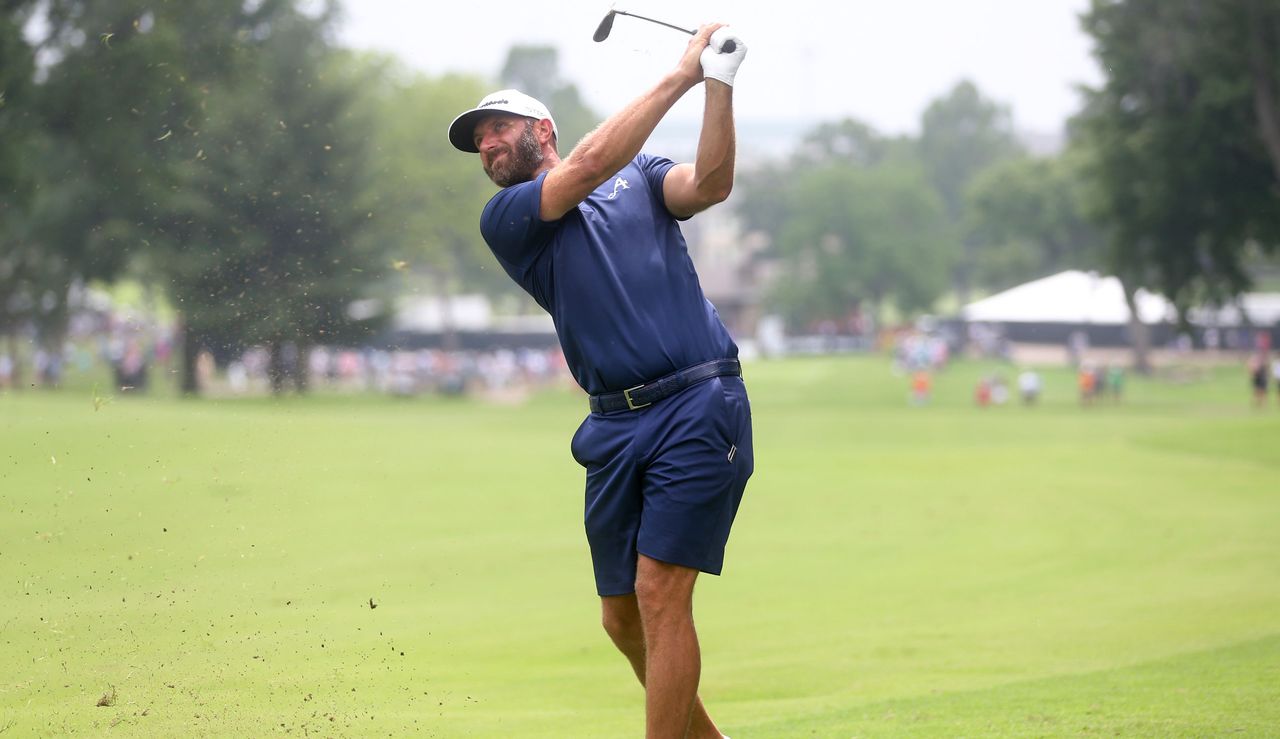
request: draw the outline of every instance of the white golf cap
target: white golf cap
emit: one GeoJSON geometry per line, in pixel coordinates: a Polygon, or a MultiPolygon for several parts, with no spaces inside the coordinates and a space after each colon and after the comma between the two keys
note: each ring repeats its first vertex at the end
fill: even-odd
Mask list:
{"type": "Polygon", "coordinates": [[[558,140],[558,131],[555,122],[546,106],[538,100],[515,89],[506,89],[491,93],[483,98],[476,107],[456,117],[450,125],[448,135],[453,146],[462,151],[472,153],[479,153],[474,141],[475,126],[483,116],[496,111],[505,112],[538,120],[545,119],[551,120],[554,133],[558,140]]]}

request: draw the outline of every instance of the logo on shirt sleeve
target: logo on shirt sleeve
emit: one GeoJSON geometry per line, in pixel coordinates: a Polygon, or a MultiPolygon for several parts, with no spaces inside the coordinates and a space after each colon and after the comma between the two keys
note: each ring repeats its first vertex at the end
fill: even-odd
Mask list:
{"type": "Polygon", "coordinates": [[[620,191],[630,189],[629,183],[623,177],[617,177],[614,183],[613,192],[607,197],[610,201],[616,199],[620,191]]]}

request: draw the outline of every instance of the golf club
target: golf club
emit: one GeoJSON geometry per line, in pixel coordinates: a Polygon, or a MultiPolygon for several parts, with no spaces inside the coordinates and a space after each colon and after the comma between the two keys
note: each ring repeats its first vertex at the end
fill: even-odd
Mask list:
{"type": "MultiPolygon", "coordinates": [[[[647,21],[695,36],[696,31],[688,29],[648,17],[620,10],[610,10],[599,25],[593,36],[594,41],[601,42],[608,38],[613,26],[615,16],[623,15],[647,21]]],[[[724,43],[720,49],[720,53],[732,53],[736,48],[736,43],[731,40],[724,43]]]]}

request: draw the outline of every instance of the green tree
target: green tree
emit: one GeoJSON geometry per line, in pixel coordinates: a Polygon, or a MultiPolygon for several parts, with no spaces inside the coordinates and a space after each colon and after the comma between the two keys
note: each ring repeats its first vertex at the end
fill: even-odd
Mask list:
{"type": "Polygon", "coordinates": [[[1087,91],[1087,104],[1075,123],[1095,154],[1087,171],[1091,185],[1090,211],[1106,232],[1110,265],[1130,286],[1155,288],[1173,301],[1184,321],[1187,309],[1201,302],[1227,302],[1251,284],[1245,261],[1250,253],[1277,254],[1280,236],[1280,3],[1263,0],[1095,0],[1082,23],[1096,43],[1096,53],[1107,78],[1102,86],[1087,91]]]}
{"type": "MultiPolygon", "coordinates": [[[[479,233],[480,211],[497,190],[474,157],[457,152],[443,135],[456,113],[472,107],[492,86],[476,78],[452,75],[434,78],[407,70],[389,60],[370,58],[363,62],[379,69],[376,84],[367,88],[366,104],[377,110],[373,157],[379,176],[375,183],[374,218],[367,237],[392,248],[396,283],[402,294],[430,293],[446,299],[464,290],[480,290],[492,296],[511,296],[530,309],[537,307],[502,272],[479,233]]],[[[561,153],[596,123],[596,116],[582,104],[575,87],[561,79],[556,52],[552,47],[517,47],[510,51],[500,84],[516,87],[548,103],[558,124],[561,153]]],[[[453,331],[446,325],[445,343],[452,341],[453,331]]]]}
{"type": "MultiPolygon", "coordinates": [[[[18,335],[21,329],[34,327],[40,347],[50,351],[60,351],[69,314],[68,294],[72,287],[99,268],[88,248],[98,243],[97,234],[81,232],[83,204],[92,200],[93,193],[86,191],[85,180],[61,175],[74,168],[75,156],[57,138],[36,130],[23,138],[24,149],[16,158],[20,180],[0,222],[0,332],[8,335],[8,352],[16,359],[21,356],[18,335]]],[[[40,378],[43,383],[54,378],[40,378]]]]}
{"type": "Polygon", "coordinates": [[[856,306],[878,319],[889,306],[905,314],[929,309],[945,288],[951,253],[943,204],[918,170],[904,167],[861,169],[835,166],[801,172],[788,190],[787,213],[779,229],[775,249],[786,267],[773,295],[777,306],[793,325],[805,325],[817,319],[843,316],[856,306]]]}
{"type": "Polygon", "coordinates": [[[378,173],[373,207],[374,217],[367,237],[389,247],[398,268],[398,287],[405,294],[425,292],[446,298],[464,289],[479,289],[491,293],[509,290],[510,282],[500,271],[480,234],[478,226],[481,209],[497,190],[484,174],[475,156],[460,153],[449,144],[445,132],[456,113],[469,108],[486,92],[485,85],[476,78],[455,76],[432,78],[408,71],[388,61],[370,60],[365,63],[382,67],[377,84],[367,88],[366,103],[377,112],[374,134],[373,166],[378,173]]]}
{"type": "Polygon", "coordinates": [[[917,159],[914,141],[884,137],[862,122],[846,119],[819,125],[807,134],[790,162],[770,165],[742,174],[735,194],[737,211],[746,229],[765,233],[772,243],[766,255],[781,262],[780,276],[767,297],[771,309],[779,311],[793,327],[804,327],[817,320],[842,318],[856,307],[878,319],[885,308],[907,313],[930,309],[943,290],[956,249],[944,206],[917,159]]]}
{"type": "Polygon", "coordinates": [[[37,189],[38,167],[33,167],[31,153],[37,145],[38,126],[33,117],[32,102],[35,49],[24,38],[23,29],[29,20],[34,3],[10,0],[0,4],[0,338],[5,340],[0,349],[16,358],[19,354],[17,333],[21,324],[34,318],[46,275],[41,254],[31,238],[32,224],[27,212],[37,189]]]}
{"type": "MultiPolygon", "coordinates": [[[[0,4],[0,208],[11,208],[15,199],[22,191],[23,176],[19,169],[18,156],[32,128],[28,100],[33,85],[34,63],[34,50],[24,37],[23,29],[29,19],[32,2],[9,0],[0,4]]],[[[0,210],[0,216],[6,215],[7,210],[0,210]]]]}
{"type": "Polygon", "coordinates": [[[358,66],[326,45],[327,17],[293,13],[278,17],[252,60],[254,74],[209,92],[207,113],[194,157],[178,170],[181,181],[163,232],[170,236],[158,265],[182,314],[187,335],[184,390],[194,391],[193,352],[201,346],[226,352],[254,345],[267,346],[271,357],[269,374],[274,392],[306,390],[305,353],[313,344],[350,342],[366,338],[373,327],[352,319],[347,309],[391,269],[382,245],[361,237],[375,213],[368,206],[372,185],[371,151],[372,113],[359,105],[359,90],[368,83],[358,66]]]}
{"type": "Polygon", "coordinates": [[[58,61],[47,70],[47,79],[40,85],[39,110],[42,127],[73,155],[55,179],[77,189],[76,210],[64,219],[78,221],[77,230],[90,236],[79,246],[63,239],[58,243],[85,278],[111,279],[124,267],[166,212],[178,184],[177,170],[201,148],[199,138],[211,90],[248,70],[247,60],[263,44],[255,39],[274,19],[293,13],[291,0],[246,3],[235,0],[192,0],[180,4],[155,0],[117,0],[107,3],[78,0],[49,0],[46,7],[47,35],[41,45],[58,61]]]}
{"type": "Polygon", "coordinates": [[[931,181],[942,199],[949,221],[956,232],[962,251],[961,259],[954,261],[953,283],[959,299],[964,303],[974,282],[974,264],[978,244],[964,232],[965,191],[975,176],[991,165],[1022,153],[1013,131],[1011,117],[1007,107],[985,98],[972,82],[960,82],[945,96],[931,103],[923,114],[921,135],[918,144],[920,158],[931,181]]]}
{"type": "MultiPolygon", "coordinates": [[[[80,280],[110,279],[142,264],[169,289],[187,330],[184,355],[190,360],[201,345],[226,350],[256,343],[271,347],[276,388],[284,387],[283,356],[290,346],[300,353],[311,342],[348,340],[357,329],[345,310],[379,276],[376,244],[358,238],[371,216],[367,144],[372,126],[354,103],[364,80],[335,52],[330,40],[336,2],[304,3],[299,0],[192,0],[182,3],[148,0],[93,3],[82,0],[49,0],[38,4],[48,30],[39,42],[51,61],[28,106],[38,118],[40,163],[34,201],[0,228],[19,249],[28,287],[17,307],[49,317],[45,341],[58,342],[58,321],[65,322],[67,289],[80,280]]],[[[183,389],[195,391],[193,362],[187,361],[183,389]]]]}
{"type": "Polygon", "coordinates": [[[882,136],[869,125],[851,118],[846,118],[835,122],[822,123],[804,136],[793,158],[793,162],[798,166],[816,167],[835,163],[855,167],[870,167],[881,163],[888,157],[893,143],[882,136]]]}
{"type": "Polygon", "coordinates": [[[68,294],[75,284],[94,279],[112,280],[152,243],[164,240],[157,228],[175,196],[175,166],[196,150],[188,147],[199,134],[208,87],[232,73],[259,24],[289,7],[283,0],[245,4],[236,0],[193,0],[182,4],[152,0],[119,0],[109,3],[80,0],[5,3],[1,75],[5,83],[0,160],[14,139],[10,124],[18,115],[28,135],[18,140],[26,166],[18,172],[20,187],[6,190],[0,227],[0,263],[0,274],[0,308],[8,325],[33,321],[44,345],[60,347],[68,313],[68,294]],[[40,14],[42,35],[34,41],[46,60],[37,83],[34,65],[13,53],[33,12],[40,14]]]}
{"type": "Polygon", "coordinates": [[[1068,269],[1098,269],[1102,267],[1101,235],[1085,213],[1085,189],[1081,172],[1083,152],[1069,150],[1063,154],[1051,157],[1022,157],[999,162],[977,174],[966,193],[966,240],[974,244],[974,278],[982,284],[1000,288],[1068,269]]]}

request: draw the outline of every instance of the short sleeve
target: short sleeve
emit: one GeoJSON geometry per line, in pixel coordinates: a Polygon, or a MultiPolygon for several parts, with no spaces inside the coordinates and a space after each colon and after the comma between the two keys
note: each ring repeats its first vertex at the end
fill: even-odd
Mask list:
{"type": "Polygon", "coordinates": [[[531,181],[505,188],[492,197],[482,212],[480,226],[483,238],[498,258],[522,271],[527,269],[537,255],[548,242],[556,227],[556,222],[544,222],[539,216],[541,189],[546,172],[531,181]]]}
{"type": "MultiPolygon", "coordinates": [[[[664,179],[668,173],[677,163],[665,157],[641,153],[634,161],[644,176],[650,190],[653,194],[657,202],[661,203],[665,210],[666,207],[663,185],[664,179]]],[[[687,217],[678,219],[685,221],[687,217]]]]}

